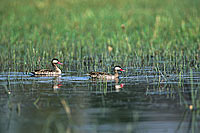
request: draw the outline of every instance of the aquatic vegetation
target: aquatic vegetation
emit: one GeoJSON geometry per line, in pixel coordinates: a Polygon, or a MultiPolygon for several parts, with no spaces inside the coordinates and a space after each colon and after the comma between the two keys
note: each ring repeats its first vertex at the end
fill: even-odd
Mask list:
{"type": "Polygon", "coordinates": [[[38,65],[45,67],[51,58],[55,57],[66,62],[72,63],[73,60],[79,60],[80,62],[77,67],[82,68],[81,64],[84,59],[97,63],[101,62],[105,67],[105,62],[116,62],[123,63],[131,62],[131,65],[136,67],[152,63],[158,67],[163,67],[159,61],[168,61],[167,66],[178,68],[181,63],[184,68],[191,66],[199,70],[199,58],[200,42],[199,38],[200,17],[198,12],[200,12],[198,7],[199,1],[180,0],[174,1],[145,1],[128,0],[122,1],[93,1],[89,0],[85,1],[79,1],[59,0],[51,1],[47,0],[43,1],[32,1],[19,0],[14,2],[3,0],[1,2],[0,13],[0,41],[1,51],[0,56],[1,70],[5,70],[9,67],[15,71],[32,71],[38,65]]]}

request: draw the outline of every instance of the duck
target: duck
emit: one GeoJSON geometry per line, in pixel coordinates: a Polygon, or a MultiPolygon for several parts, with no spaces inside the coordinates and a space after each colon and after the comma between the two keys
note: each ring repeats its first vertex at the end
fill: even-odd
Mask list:
{"type": "Polygon", "coordinates": [[[118,78],[119,76],[118,71],[126,71],[124,70],[119,66],[115,66],[114,69],[115,74],[114,75],[103,72],[90,72],[89,75],[91,78],[96,79],[100,79],[113,80],[118,78]]]}
{"type": "Polygon", "coordinates": [[[64,63],[58,62],[60,61],[56,58],[53,58],[51,62],[51,63],[54,68],[54,70],[49,69],[45,69],[35,70],[34,72],[30,72],[35,76],[57,76],[61,75],[62,72],[57,65],[58,64],[62,65],[64,63]]]}

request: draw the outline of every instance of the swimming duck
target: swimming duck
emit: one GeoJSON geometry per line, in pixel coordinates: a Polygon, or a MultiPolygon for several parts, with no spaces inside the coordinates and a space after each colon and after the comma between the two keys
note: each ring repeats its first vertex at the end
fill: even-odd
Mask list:
{"type": "Polygon", "coordinates": [[[91,78],[105,79],[108,80],[113,80],[119,77],[118,71],[126,71],[124,70],[119,66],[115,66],[114,69],[115,74],[113,75],[103,72],[90,72],[89,75],[91,78]]]}
{"type": "Polygon", "coordinates": [[[54,58],[54,60],[53,58],[51,62],[52,64],[53,68],[54,66],[54,70],[47,69],[35,70],[34,72],[30,72],[34,75],[49,76],[56,76],[61,75],[61,71],[58,67],[57,64],[61,64],[61,65],[64,63],[60,63],[58,59],[54,58]]]}

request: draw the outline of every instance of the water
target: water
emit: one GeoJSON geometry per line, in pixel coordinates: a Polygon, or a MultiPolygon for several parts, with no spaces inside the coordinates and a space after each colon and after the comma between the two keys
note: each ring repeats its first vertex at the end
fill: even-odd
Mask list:
{"type": "Polygon", "coordinates": [[[118,81],[108,81],[92,80],[84,74],[81,74],[76,71],[70,72],[64,72],[61,77],[31,77],[30,75],[20,72],[4,72],[0,73],[0,133],[12,132],[19,133],[27,132],[33,133],[37,132],[48,133],[55,132],[80,133],[87,133],[102,132],[106,133],[115,132],[138,132],[136,133],[151,132],[178,132],[182,133],[187,132],[198,132],[199,122],[200,121],[199,108],[193,104],[198,105],[199,99],[199,90],[200,72],[184,73],[181,77],[181,84],[180,81],[180,76],[175,74],[162,75],[148,68],[135,68],[127,67],[128,72],[121,75],[118,81]],[[138,75],[130,72],[134,69],[140,74],[138,75]]]}

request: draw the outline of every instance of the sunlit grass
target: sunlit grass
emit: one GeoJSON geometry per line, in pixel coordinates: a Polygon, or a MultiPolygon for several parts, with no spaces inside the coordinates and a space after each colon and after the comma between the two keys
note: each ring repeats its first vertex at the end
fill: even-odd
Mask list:
{"type": "MultiPolygon", "coordinates": [[[[199,9],[198,5],[200,4],[198,0],[191,1],[187,0],[182,1],[180,0],[161,1],[157,0],[151,1],[145,0],[139,1],[133,0],[118,1],[120,0],[102,1],[98,0],[94,1],[90,0],[82,1],[57,0],[53,1],[49,0],[39,1],[41,0],[31,1],[20,0],[13,2],[2,0],[0,8],[0,37],[0,45],[1,49],[0,60],[2,63],[1,69],[6,70],[8,66],[12,66],[12,71],[30,71],[40,64],[45,67],[54,56],[65,62],[75,60],[73,59],[82,61],[85,57],[106,61],[114,60],[114,62],[133,62],[129,65],[136,66],[149,65],[150,61],[156,62],[162,60],[169,61],[168,65],[173,66],[178,68],[179,64],[184,64],[184,68],[191,64],[192,67],[199,68],[199,58],[200,42],[199,38],[200,22],[199,9]]],[[[160,63],[154,65],[161,67],[160,63]]]]}

